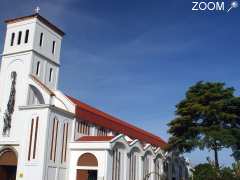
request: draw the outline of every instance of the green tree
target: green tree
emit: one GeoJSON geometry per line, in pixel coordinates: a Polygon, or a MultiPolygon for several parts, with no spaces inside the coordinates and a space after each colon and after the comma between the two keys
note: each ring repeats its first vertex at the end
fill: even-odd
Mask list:
{"type": "Polygon", "coordinates": [[[225,83],[203,82],[202,81],[197,83],[193,86],[186,92],[186,96],[180,103],[176,105],[176,118],[169,123],[169,132],[171,136],[169,139],[169,143],[168,150],[176,150],[180,152],[180,153],[189,152],[197,148],[203,149],[206,148],[214,152],[215,164],[216,167],[219,167],[218,156],[218,152],[223,148],[228,148],[237,143],[237,139],[233,133],[239,132],[239,111],[236,110],[240,108],[240,99],[234,96],[234,88],[225,87],[225,83]]]}
{"type": "Polygon", "coordinates": [[[239,170],[239,165],[238,167],[236,163],[233,167],[234,168],[227,167],[223,167],[217,168],[213,165],[208,163],[203,163],[205,164],[200,164],[195,167],[193,173],[193,180],[240,180],[240,178],[239,174],[237,174],[239,170]]]}
{"type": "Polygon", "coordinates": [[[238,180],[234,175],[233,170],[229,167],[224,167],[223,169],[222,167],[219,171],[218,169],[219,173],[219,180],[238,180]]]}
{"type": "Polygon", "coordinates": [[[236,161],[240,161],[240,136],[239,136],[240,133],[238,133],[238,136],[235,137],[239,137],[236,139],[239,139],[239,143],[238,141],[235,145],[232,146],[233,154],[232,155],[236,161]]]}
{"type": "Polygon", "coordinates": [[[217,174],[218,174],[217,172],[210,164],[206,163],[204,164],[200,164],[195,167],[193,173],[193,180],[216,180],[217,174]]]}
{"type": "Polygon", "coordinates": [[[233,170],[235,177],[239,180],[240,180],[240,162],[239,161],[233,164],[233,170]]]}
{"type": "Polygon", "coordinates": [[[230,114],[235,115],[235,119],[233,124],[232,122],[232,133],[235,138],[239,140],[232,146],[233,154],[232,154],[236,161],[240,161],[240,97],[237,97],[232,99],[226,103],[226,106],[228,113],[232,113],[230,114]]]}

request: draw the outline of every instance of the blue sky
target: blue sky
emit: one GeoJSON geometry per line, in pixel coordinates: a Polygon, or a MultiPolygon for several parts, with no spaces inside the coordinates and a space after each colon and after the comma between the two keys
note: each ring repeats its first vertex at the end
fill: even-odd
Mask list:
{"type": "MultiPolygon", "coordinates": [[[[192,2],[188,0],[170,0],[166,1],[158,0],[123,0],[119,1],[109,0],[21,0],[1,0],[0,12],[0,40],[2,49],[5,27],[2,20],[14,17],[32,14],[33,9],[38,5],[41,9],[40,14],[62,28],[66,33],[63,43],[61,58],[60,89],[66,93],[76,97],[98,108],[154,133],[167,140],[169,136],[167,132],[167,123],[174,118],[175,105],[182,99],[187,88],[199,80],[224,82],[229,86],[234,86],[237,90],[235,94],[239,95],[240,85],[239,73],[240,63],[239,59],[240,27],[239,21],[240,15],[240,8],[232,10],[231,13],[211,11],[192,12],[192,2]]],[[[204,161],[207,154],[212,157],[212,153],[198,151],[187,155],[194,164],[204,161]]],[[[220,155],[221,164],[226,165],[231,164],[232,160],[229,156],[229,152],[225,150],[220,155]]],[[[226,5],[229,5],[229,1],[225,1],[226,5]]]]}

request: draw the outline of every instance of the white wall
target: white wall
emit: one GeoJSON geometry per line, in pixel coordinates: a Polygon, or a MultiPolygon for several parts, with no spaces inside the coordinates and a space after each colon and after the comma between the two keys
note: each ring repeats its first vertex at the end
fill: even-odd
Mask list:
{"type": "Polygon", "coordinates": [[[69,160],[69,149],[68,144],[71,140],[71,133],[73,119],[62,113],[55,111],[51,111],[50,114],[48,124],[48,129],[46,142],[47,144],[47,148],[45,153],[46,157],[45,169],[46,173],[45,179],[48,180],[59,180],[60,176],[62,180],[66,180],[67,173],[69,166],[68,168],[69,160]],[[57,148],[56,155],[56,159],[55,161],[50,159],[52,141],[53,123],[54,119],[58,120],[59,123],[57,137],[57,141],[56,150],[57,148]],[[67,139],[68,137],[67,144],[67,153],[66,158],[67,156],[66,163],[65,161],[61,161],[62,152],[63,138],[63,130],[64,124],[68,123],[68,132],[67,139]]]}
{"type": "Polygon", "coordinates": [[[26,54],[17,55],[13,55],[5,57],[3,57],[1,70],[0,83],[1,90],[0,93],[0,128],[1,134],[0,132],[0,137],[2,137],[3,120],[5,111],[6,111],[9,98],[12,81],[11,80],[11,72],[16,71],[17,75],[15,89],[16,87],[15,104],[15,110],[12,117],[12,128],[11,133],[9,138],[5,138],[5,140],[14,141],[19,141],[19,138],[22,132],[20,128],[19,129],[19,125],[18,106],[25,105],[27,102],[28,88],[28,84],[25,82],[28,82],[29,77],[27,73],[25,72],[29,72],[30,65],[32,54],[33,53],[24,53],[26,54]]]}
{"type": "MultiPolygon", "coordinates": [[[[23,110],[19,111],[18,115],[19,127],[18,129],[21,130],[21,134],[19,138],[19,148],[20,146],[18,161],[18,170],[17,168],[18,176],[21,172],[23,175],[23,180],[36,179],[42,180],[42,178],[44,167],[44,149],[46,148],[44,144],[45,140],[44,137],[45,137],[47,121],[48,111],[47,109],[29,109],[27,110],[23,110]],[[32,119],[36,119],[34,118],[39,117],[38,129],[37,133],[36,146],[36,155],[35,159],[32,158],[33,150],[31,150],[31,158],[32,159],[28,160],[28,156],[30,143],[30,135],[31,125],[32,119]]],[[[36,133],[33,133],[32,137],[34,138],[35,134],[36,133]]],[[[34,145],[32,142],[32,149],[34,145]]],[[[35,132],[36,128],[34,131],[35,132]]]]}
{"type": "Polygon", "coordinates": [[[59,64],[60,54],[61,47],[61,43],[62,37],[60,36],[38,20],[36,20],[36,27],[34,39],[34,43],[33,48],[39,53],[45,56],[49,59],[50,59],[59,64]],[[41,47],[39,46],[40,34],[43,33],[43,43],[41,47]],[[56,43],[55,49],[55,53],[53,55],[52,52],[52,42],[55,41],[56,43]]]}
{"type": "Polygon", "coordinates": [[[29,50],[33,48],[34,39],[35,31],[35,20],[33,19],[25,21],[7,25],[7,29],[5,41],[3,54],[10,54],[25,51],[29,50]],[[19,45],[17,44],[18,36],[18,32],[21,31],[22,31],[22,37],[21,44],[19,45]],[[24,43],[25,35],[25,33],[28,28],[29,32],[29,38],[28,43],[24,43]],[[12,33],[15,33],[15,37],[13,46],[11,46],[11,39],[12,33]]]}
{"type": "Polygon", "coordinates": [[[49,28],[44,24],[41,22],[36,18],[32,18],[27,20],[13,23],[7,24],[7,30],[3,54],[9,54],[14,53],[31,50],[33,49],[39,53],[40,54],[45,56],[49,59],[59,64],[60,55],[61,43],[62,37],[49,28]],[[22,30],[22,40],[20,45],[17,44],[18,36],[18,32],[22,30]],[[29,41],[28,43],[24,43],[25,35],[25,33],[28,28],[29,32],[29,41]],[[15,38],[14,45],[12,46],[10,45],[12,33],[15,33],[15,38]],[[52,42],[55,41],[56,43],[55,52],[56,53],[52,54],[52,42]],[[43,43],[41,47],[39,46],[40,36],[41,33],[43,33],[43,43]]]}

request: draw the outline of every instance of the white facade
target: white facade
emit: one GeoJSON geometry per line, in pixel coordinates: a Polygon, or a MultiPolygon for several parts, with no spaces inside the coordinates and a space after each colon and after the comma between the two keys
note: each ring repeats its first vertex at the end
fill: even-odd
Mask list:
{"type": "Polygon", "coordinates": [[[33,15],[6,21],[7,27],[4,49],[2,57],[0,77],[0,180],[7,180],[9,175],[6,170],[12,168],[3,163],[4,155],[5,150],[13,151],[17,158],[15,179],[22,180],[72,180],[81,178],[81,180],[137,180],[141,179],[158,180],[166,176],[170,179],[180,180],[179,175],[183,179],[187,179],[185,163],[183,159],[165,154],[162,149],[146,141],[140,141],[137,137],[129,136],[109,126],[99,125],[97,121],[91,121],[90,116],[85,114],[88,112],[94,113],[93,119],[102,118],[110,118],[99,112],[84,105],[78,105],[70,98],[66,96],[58,90],[58,78],[60,63],[60,55],[61,41],[64,33],[38,14],[33,15]],[[77,108],[83,108],[84,113],[78,110],[77,108]],[[14,73],[16,74],[15,81],[15,85],[13,80],[14,73]],[[175,167],[172,174],[173,163],[175,167]],[[96,158],[96,162],[93,161],[94,157],[96,158]]]}

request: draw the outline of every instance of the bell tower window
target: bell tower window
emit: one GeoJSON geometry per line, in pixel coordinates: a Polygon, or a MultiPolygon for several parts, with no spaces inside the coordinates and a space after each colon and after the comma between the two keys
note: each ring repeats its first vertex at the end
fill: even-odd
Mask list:
{"type": "Polygon", "coordinates": [[[53,69],[51,68],[50,67],[49,78],[49,82],[53,81],[52,80],[52,73],[53,69]]]}
{"type": "Polygon", "coordinates": [[[36,75],[39,75],[40,63],[40,61],[37,62],[36,75]]]}
{"type": "Polygon", "coordinates": [[[52,54],[54,54],[55,53],[55,49],[56,43],[57,42],[53,41],[52,48],[52,54]]]}
{"type": "Polygon", "coordinates": [[[26,30],[25,35],[25,43],[28,43],[29,35],[29,30],[26,30]]]}
{"type": "Polygon", "coordinates": [[[18,36],[18,43],[16,44],[20,45],[21,44],[22,32],[23,31],[19,31],[18,36]]]}
{"type": "Polygon", "coordinates": [[[12,33],[11,38],[11,44],[9,45],[13,46],[15,37],[15,33],[12,33]]]}
{"type": "Polygon", "coordinates": [[[43,42],[43,33],[41,33],[40,36],[39,46],[41,47],[43,42]]]}

